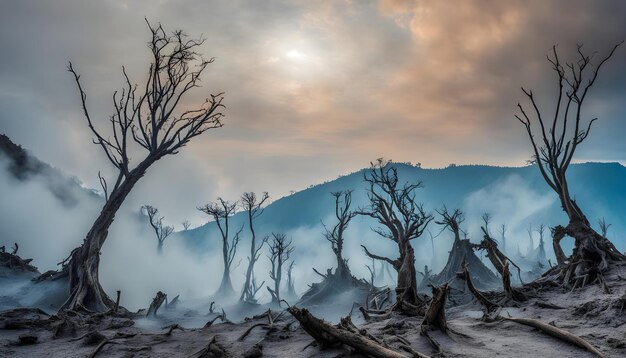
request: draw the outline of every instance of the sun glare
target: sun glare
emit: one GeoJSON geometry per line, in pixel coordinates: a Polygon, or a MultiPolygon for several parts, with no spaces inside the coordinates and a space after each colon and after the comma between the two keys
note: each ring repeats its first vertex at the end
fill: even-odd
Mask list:
{"type": "Polygon", "coordinates": [[[307,56],[302,52],[296,49],[291,49],[286,53],[286,57],[291,60],[298,61],[300,61],[306,59],[307,56]]]}

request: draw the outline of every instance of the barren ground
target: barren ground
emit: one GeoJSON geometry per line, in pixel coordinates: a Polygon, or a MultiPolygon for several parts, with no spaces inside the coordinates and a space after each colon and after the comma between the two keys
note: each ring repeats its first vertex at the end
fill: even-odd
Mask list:
{"type": "MultiPolygon", "coordinates": [[[[88,357],[94,353],[103,337],[98,335],[88,336],[89,332],[98,332],[108,339],[108,343],[102,346],[97,356],[108,357],[199,357],[210,342],[215,339],[214,347],[221,347],[226,357],[261,356],[252,348],[262,346],[262,357],[338,357],[352,354],[348,346],[321,350],[291,316],[287,311],[275,322],[273,330],[258,326],[244,340],[237,340],[252,325],[268,322],[266,316],[232,323],[222,323],[218,320],[208,328],[196,328],[217,315],[189,311],[185,314],[174,315],[164,312],[154,319],[105,316],[83,320],[74,332],[66,326],[62,326],[56,338],[53,337],[56,316],[51,319],[43,312],[23,311],[11,317],[5,311],[0,318],[0,357],[88,357]],[[36,343],[19,345],[20,336],[37,336],[36,343]],[[168,336],[169,326],[178,323],[183,329],[174,328],[168,336]]],[[[617,266],[606,278],[613,293],[605,295],[598,285],[589,286],[572,292],[558,288],[545,289],[517,307],[505,307],[500,316],[533,318],[562,328],[585,339],[610,357],[626,357],[626,266],[617,266]],[[560,306],[564,309],[537,307],[538,302],[560,306]]],[[[508,321],[481,322],[482,312],[477,302],[447,309],[449,327],[470,338],[452,334],[448,337],[438,331],[432,334],[440,342],[447,357],[592,357],[591,353],[547,335],[535,329],[508,321]]],[[[365,323],[357,310],[353,311],[353,322],[397,350],[400,343],[395,335],[405,338],[415,350],[428,355],[435,355],[430,345],[419,333],[420,318],[397,316],[382,321],[365,323]]],[[[259,307],[260,313],[267,307],[259,307]]],[[[209,354],[204,357],[219,357],[209,354]]]]}

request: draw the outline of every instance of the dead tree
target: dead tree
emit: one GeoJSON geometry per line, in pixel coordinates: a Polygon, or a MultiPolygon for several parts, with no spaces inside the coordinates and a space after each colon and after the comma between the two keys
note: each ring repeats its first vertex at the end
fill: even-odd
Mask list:
{"type": "MultiPolygon", "coordinates": [[[[488,258],[494,267],[498,272],[501,276],[505,276],[505,264],[509,263],[514,266],[515,266],[518,272],[518,277],[521,283],[523,283],[521,277],[521,268],[517,265],[509,258],[499,250],[497,243],[489,234],[484,225],[481,228],[483,232],[483,240],[478,244],[472,244],[473,247],[479,250],[485,250],[488,258]]],[[[506,275],[510,274],[507,269],[506,275]]]]}
{"type": "Polygon", "coordinates": [[[506,252],[506,225],[504,224],[502,224],[500,229],[501,239],[502,251],[505,252],[506,252]]]}
{"type": "Polygon", "coordinates": [[[332,302],[337,294],[350,290],[356,290],[361,292],[356,295],[362,294],[364,298],[375,288],[364,280],[360,280],[353,276],[346,260],[343,255],[345,233],[350,221],[358,214],[350,210],[352,198],[352,191],[340,191],[331,193],[335,200],[335,209],[334,213],[337,220],[336,224],[330,229],[322,222],[325,231],[324,234],[325,239],[331,244],[331,248],[336,258],[337,266],[334,273],[330,267],[325,274],[320,273],[317,269],[313,268],[314,272],[323,278],[322,282],[311,284],[309,289],[302,295],[299,305],[310,305],[328,303],[332,302]]]}
{"type": "MultiPolygon", "coordinates": [[[[544,235],[546,226],[543,224],[538,225],[534,231],[538,234],[538,242],[537,246],[532,246],[527,255],[528,260],[532,266],[528,273],[534,277],[538,277],[545,272],[545,268],[549,263],[546,253],[545,248],[545,242],[544,235]]],[[[531,234],[529,232],[529,237],[531,234]]]]}
{"type": "Polygon", "coordinates": [[[167,295],[160,291],[158,291],[155,297],[152,301],[147,312],[146,316],[149,317],[150,315],[155,316],[156,316],[158,310],[161,306],[166,300],[167,299],[167,295]]]}
{"type": "Polygon", "coordinates": [[[349,191],[341,191],[330,193],[335,199],[335,215],[337,222],[330,231],[322,222],[325,230],[324,236],[331,244],[332,250],[336,257],[337,265],[335,275],[339,275],[340,279],[348,279],[351,275],[350,270],[347,264],[347,260],[343,258],[344,233],[351,219],[355,217],[358,213],[350,211],[352,191],[348,190],[349,191]]]}
{"type": "Polygon", "coordinates": [[[565,226],[554,227],[554,245],[558,260],[561,239],[566,235],[575,239],[575,246],[572,256],[568,259],[560,261],[558,266],[549,271],[548,276],[557,278],[566,286],[576,286],[583,282],[603,281],[602,273],[610,267],[612,262],[625,261],[626,257],[619,252],[611,242],[593,229],[584,213],[573,198],[568,183],[566,173],[578,147],[588,136],[596,118],[584,122],[582,118],[582,109],[588,94],[595,82],[601,68],[613,55],[621,43],[619,43],[595,65],[591,62],[594,55],[585,54],[580,44],[577,49],[578,57],[575,61],[562,63],[554,45],[552,55],[547,57],[557,76],[558,89],[556,102],[552,111],[540,107],[532,91],[521,88],[532,107],[532,113],[527,113],[524,107],[518,102],[520,114],[515,116],[524,126],[531,143],[535,162],[543,178],[551,189],[558,195],[562,208],[568,217],[569,223],[565,226]],[[534,138],[538,133],[539,139],[534,138]]]}
{"type": "Polygon", "coordinates": [[[250,255],[248,258],[248,266],[246,272],[246,277],[240,298],[240,301],[256,302],[255,294],[257,290],[252,286],[253,281],[252,281],[254,266],[260,255],[260,251],[264,245],[269,240],[269,236],[262,237],[261,243],[257,245],[256,236],[253,224],[254,220],[263,213],[262,205],[269,199],[268,193],[264,192],[260,198],[257,198],[256,194],[252,192],[247,192],[242,195],[241,202],[243,208],[247,213],[248,224],[251,236],[250,255]]]}
{"type": "Polygon", "coordinates": [[[70,62],[68,69],[73,75],[79,91],[84,115],[94,137],[93,142],[99,146],[117,170],[115,180],[109,183],[100,175],[106,201],[81,246],[72,252],[59,276],[69,275],[70,296],[60,309],[96,311],[104,311],[112,308],[114,303],[103,290],[99,282],[98,269],[101,249],[108,236],[108,231],[118,210],[132,189],[155,162],[168,155],[176,154],[193,138],[209,130],[222,127],[222,94],[212,95],[200,106],[192,109],[180,109],[180,104],[187,103],[186,95],[199,86],[203,72],[214,59],[205,59],[197,52],[204,40],[190,39],[181,29],[169,34],[160,26],[153,26],[147,23],[152,37],[148,43],[152,62],[149,67],[145,85],[134,85],[123,68],[124,87],[121,92],[116,91],[113,95],[114,111],[110,118],[112,133],[108,135],[98,129],[88,110],[87,97],[78,74],[70,62]],[[145,155],[136,163],[131,162],[130,153],[139,158],[140,152],[133,147],[145,150],[145,155]]]}
{"type": "Polygon", "coordinates": [[[534,242],[533,233],[532,224],[529,224],[529,226],[527,230],[529,241],[529,245],[527,250],[526,251],[526,256],[531,253],[534,247],[534,242]]]}
{"type": "Polygon", "coordinates": [[[219,231],[222,240],[223,272],[221,283],[219,288],[216,293],[217,296],[231,297],[234,292],[230,276],[232,266],[240,239],[240,235],[243,229],[243,226],[233,235],[230,230],[230,224],[229,220],[236,210],[237,202],[230,202],[218,197],[217,202],[212,202],[197,209],[212,217],[219,231]]]}
{"type": "Polygon", "coordinates": [[[360,209],[358,213],[375,219],[382,227],[372,229],[379,235],[396,243],[398,247],[399,257],[394,259],[374,254],[362,245],[366,255],[377,260],[387,261],[398,272],[396,291],[396,302],[393,309],[406,313],[415,314],[424,310],[424,301],[418,296],[416,279],[415,256],[411,241],[421,236],[429,223],[433,219],[432,215],[426,212],[421,204],[417,203],[415,191],[423,186],[421,182],[407,183],[400,185],[397,170],[390,161],[379,159],[371,164],[371,170],[364,173],[364,179],[369,184],[368,193],[370,204],[368,208],[360,209]]]}
{"type": "MultiPolygon", "coordinates": [[[[341,319],[339,325],[333,325],[322,320],[312,315],[307,309],[291,306],[287,310],[292,316],[298,320],[302,328],[313,338],[322,349],[346,345],[367,356],[386,358],[405,358],[408,356],[386,346],[381,340],[366,332],[366,330],[357,328],[352,322],[349,316],[341,319]]],[[[405,345],[401,348],[408,351],[411,357],[427,358],[428,356],[412,350],[410,347],[405,345]]]]}
{"type": "Polygon", "coordinates": [[[547,258],[547,256],[545,250],[545,242],[544,238],[545,226],[544,224],[540,224],[537,228],[537,230],[536,230],[539,235],[539,243],[536,252],[535,258],[538,262],[542,263],[546,262],[547,258]]]}
{"type": "Polygon", "coordinates": [[[287,293],[286,295],[287,299],[295,299],[297,298],[297,294],[295,290],[295,279],[293,276],[293,268],[295,264],[295,260],[292,260],[288,267],[287,272],[287,293]]]}
{"type": "Polygon", "coordinates": [[[607,224],[605,220],[605,218],[602,218],[598,220],[599,228],[600,226],[601,235],[606,238],[607,238],[607,234],[608,230],[612,224],[607,224]]]}
{"type": "Polygon", "coordinates": [[[273,304],[280,305],[281,298],[280,297],[280,288],[282,277],[283,266],[288,260],[295,247],[292,246],[292,241],[287,239],[285,233],[272,233],[272,240],[269,244],[270,252],[269,258],[271,263],[271,270],[269,273],[270,277],[274,282],[274,287],[273,289],[268,286],[267,288],[271,295],[273,304]]]}
{"type": "Polygon", "coordinates": [[[148,217],[149,222],[155,233],[157,240],[157,251],[160,255],[163,250],[163,245],[165,240],[173,231],[175,227],[169,226],[163,226],[164,217],[158,217],[158,209],[149,205],[145,205],[141,208],[144,209],[148,217]]]}
{"type": "Polygon", "coordinates": [[[187,220],[186,220],[181,223],[181,224],[183,228],[183,231],[188,231],[191,225],[191,223],[187,220]]]}
{"type": "Polygon", "coordinates": [[[442,286],[438,287],[431,285],[432,291],[432,299],[420,327],[420,332],[431,344],[439,354],[443,352],[440,345],[430,334],[429,331],[437,329],[447,335],[449,330],[447,323],[445,307],[450,289],[445,282],[442,286]]]}
{"type": "Polygon", "coordinates": [[[493,315],[494,312],[497,317],[500,305],[494,302],[488,298],[474,286],[471,277],[468,267],[467,263],[463,263],[463,271],[459,272],[458,276],[465,281],[468,288],[470,292],[484,308],[484,319],[489,317],[493,315]]]}
{"type": "Polygon", "coordinates": [[[458,290],[463,291],[465,284],[462,282],[453,283],[457,278],[457,273],[463,269],[463,263],[466,262],[472,275],[472,279],[479,289],[491,289],[499,284],[499,280],[493,272],[483,264],[483,262],[474,254],[473,246],[468,239],[461,239],[461,229],[460,225],[464,222],[465,217],[462,211],[458,209],[451,211],[444,207],[436,212],[441,216],[435,223],[442,226],[442,230],[448,230],[454,235],[454,240],[446,264],[440,273],[431,276],[427,279],[423,280],[419,287],[423,291],[431,284],[437,286],[452,283],[452,287],[458,290]]]}

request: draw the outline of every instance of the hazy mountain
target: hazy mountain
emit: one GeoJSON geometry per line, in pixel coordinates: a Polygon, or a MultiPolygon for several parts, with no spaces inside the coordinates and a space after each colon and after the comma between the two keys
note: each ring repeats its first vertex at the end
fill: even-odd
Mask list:
{"type": "Polygon", "coordinates": [[[8,136],[0,133],[0,164],[4,164],[8,172],[17,180],[24,182],[30,180],[37,180],[42,181],[50,192],[65,205],[72,206],[77,204],[81,196],[87,195],[90,199],[99,200],[100,196],[93,190],[83,187],[77,178],[67,176],[48,164],[43,162],[29,153],[19,145],[12,142],[8,136]]]}
{"type": "MultiPolygon", "coordinates": [[[[479,238],[479,218],[485,212],[489,212],[493,218],[490,228],[494,236],[499,237],[500,224],[507,223],[508,250],[514,252],[518,243],[524,253],[529,243],[527,228],[532,224],[533,228],[542,223],[549,226],[567,223],[555,194],[549,191],[536,166],[516,167],[496,167],[479,165],[453,166],[443,169],[426,169],[406,164],[395,164],[401,181],[422,181],[425,188],[418,190],[418,197],[430,212],[445,205],[450,208],[461,207],[466,213],[467,219],[466,223],[470,237],[479,238]]],[[[292,231],[304,228],[310,228],[314,237],[298,237],[292,233],[295,242],[317,240],[325,246],[319,225],[322,218],[327,225],[335,224],[331,217],[334,209],[334,202],[330,192],[341,190],[354,190],[353,197],[354,208],[367,204],[366,188],[363,178],[363,170],[309,188],[279,199],[268,205],[257,224],[257,233],[268,233],[272,231],[292,231]]],[[[586,163],[572,165],[568,173],[572,193],[595,227],[599,218],[603,217],[612,225],[608,235],[622,251],[626,246],[624,235],[626,228],[623,218],[626,213],[626,167],[616,163],[586,163]]],[[[210,222],[205,225],[183,233],[189,245],[200,252],[216,247],[220,244],[214,223],[210,222]]],[[[376,223],[362,219],[353,221],[351,231],[374,240],[376,236],[368,228],[376,223]]],[[[243,222],[243,213],[238,213],[232,221],[237,229],[243,222]]],[[[437,225],[431,222],[431,230],[434,235],[440,231],[437,225]]],[[[547,241],[548,256],[552,255],[551,242],[547,241]]],[[[539,237],[535,233],[535,246],[539,237]]],[[[549,231],[545,236],[549,240],[549,231]]],[[[421,240],[424,244],[430,240],[421,240]]]]}
{"type": "MultiPolygon", "coordinates": [[[[536,166],[516,167],[496,167],[479,165],[453,166],[443,169],[426,169],[404,163],[395,163],[401,181],[422,181],[424,187],[418,191],[418,197],[428,211],[433,212],[444,205],[453,208],[459,207],[465,211],[467,219],[464,225],[471,239],[480,239],[480,216],[486,211],[492,215],[491,231],[497,239],[502,223],[507,224],[507,252],[516,253],[518,248],[523,253],[531,247],[527,231],[529,226],[565,224],[566,219],[555,196],[542,179],[536,166]]],[[[353,208],[367,205],[366,188],[363,178],[365,169],[277,199],[268,205],[256,224],[257,234],[262,235],[280,231],[287,232],[299,248],[297,255],[305,255],[308,249],[324,249],[327,244],[323,239],[321,222],[333,226],[334,202],[330,192],[342,190],[353,190],[353,208]]],[[[626,224],[622,219],[626,213],[626,167],[616,163],[586,163],[572,165],[568,173],[572,193],[594,226],[602,216],[612,225],[608,235],[622,251],[626,248],[626,224]]],[[[40,161],[4,135],[0,135],[0,159],[16,181],[24,182],[34,180],[42,184],[66,207],[89,201],[96,211],[102,199],[95,191],[83,187],[77,179],[68,177],[49,165],[40,161]]],[[[373,246],[381,252],[393,255],[395,251],[392,243],[378,237],[369,228],[377,224],[366,218],[356,218],[351,224],[347,238],[351,241],[346,248],[354,254],[361,243],[373,246]]],[[[178,233],[178,238],[184,240],[186,246],[200,256],[221,246],[215,223],[210,222],[197,228],[178,233]]],[[[446,257],[451,240],[445,231],[435,242],[440,259],[446,257]]],[[[430,240],[426,234],[424,239],[416,241],[418,257],[431,257],[430,240]]],[[[246,227],[243,232],[239,257],[245,259],[248,236],[246,227]]],[[[245,213],[238,213],[231,221],[235,230],[244,225],[245,213]]],[[[548,231],[546,233],[548,257],[553,255],[548,231]]],[[[434,236],[441,230],[432,222],[429,229],[434,236]]],[[[533,246],[539,241],[536,233],[533,246]]]]}

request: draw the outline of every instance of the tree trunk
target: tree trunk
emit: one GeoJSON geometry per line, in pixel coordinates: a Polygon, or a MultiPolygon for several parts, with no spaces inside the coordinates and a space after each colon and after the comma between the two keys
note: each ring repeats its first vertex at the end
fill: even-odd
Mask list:
{"type": "MultiPolygon", "coordinates": [[[[252,276],[254,265],[256,260],[250,257],[248,267],[246,273],[246,277],[241,295],[239,301],[243,302],[244,301],[250,301],[254,299],[252,290],[251,285],[252,276]]],[[[252,255],[254,255],[254,251],[253,249],[252,255]]],[[[254,242],[252,246],[254,249],[254,242]]]]}
{"type": "Polygon", "coordinates": [[[254,300],[254,292],[252,292],[251,281],[255,263],[257,259],[256,237],[253,225],[253,218],[252,213],[249,209],[248,214],[248,221],[250,229],[251,235],[251,243],[249,261],[248,267],[246,273],[246,277],[241,295],[239,301],[249,301],[254,300]]]}
{"type": "Polygon", "coordinates": [[[565,228],[559,225],[553,229],[553,247],[558,265],[563,265],[567,259],[566,255],[564,253],[560,244],[561,241],[565,235],[565,228]]]}
{"type": "Polygon", "coordinates": [[[335,252],[336,256],[337,264],[336,275],[337,275],[342,279],[346,279],[350,277],[351,273],[349,268],[344,258],[343,258],[341,249],[339,249],[339,250],[335,252]]]}
{"type": "Polygon", "coordinates": [[[272,302],[277,304],[280,305],[280,286],[282,278],[282,263],[279,258],[279,261],[277,267],[276,278],[274,282],[274,295],[272,295],[272,302]]]}
{"type": "Polygon", "coordinates": [[[133,187],[144,174],[149,166],[153,161],[146,160],[129,173],[119,187],[112,192],[81,246],[73,251],[68,266],[70,281],[70,296],[62,306],[60,310],[77,310],[101,312],[114,308],[115,303],[104,291],[100,285],[98,272],[100,251],[108,235],[108,230],[114,219],[117,212],[133,187]]]}
{"type": "Polygon", "coordinates": [[[602,280],[602,273],[609,268],[610,262],[621,261],[625,261],[626,257],[617,250],[613,243],[598,233],[590,226],[589,222],[576,203],[566,195],[562,194],[560,196],[563,208],[569,219],[569,223],[565,228],[558,226],[554,228],[554,235],[553,244],[557,258],[558,263],[565,266],[561,274],[561,278],[564,284],[577,286],[579,282],[595,282],[598,278],[602,280]],[[572,256],[567,260],[560,246],[560,240],[566,235],[575,239],[575,245],[572,256]]]}
{"type": "Polygon", "coordinates": [[[400,246],[400,250],[401,254],[399,266],[396,268],[398,273],[396,292],[396,309],[403,310],[403,303],[407,303],[413,306],[422,306],[422,302],[419,298],[417,292],[417,286],[414,251],[409,241],[405,241],[400,246]]]}
{"type": "Polygon", "coordinates": [[[221,283],[218,290],[215,294],[217,296],[223,296],[225,297],[232,296],[235,292],[233,288],[230,276],[230,264],[228,254],[229,256],[228,247],[228,237],[222,239],[223,262],[224,266],[223,273],[221,283]]]}
{"type": "Polygon", "coordinates": [[[230,276],[230,269],[227,264],[226,259],[222,278],[221,283],[218,290],[215,295],[218,296],[230,296],[234,294],[234,290],[232,284],[230,276]]]}

